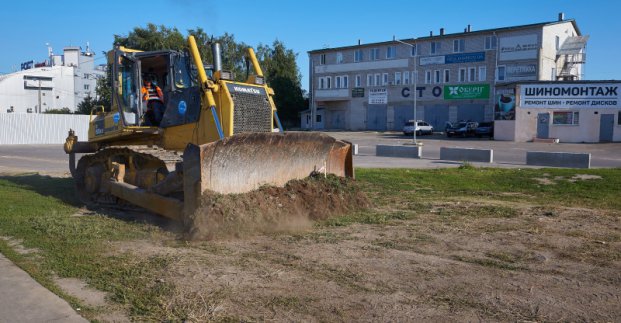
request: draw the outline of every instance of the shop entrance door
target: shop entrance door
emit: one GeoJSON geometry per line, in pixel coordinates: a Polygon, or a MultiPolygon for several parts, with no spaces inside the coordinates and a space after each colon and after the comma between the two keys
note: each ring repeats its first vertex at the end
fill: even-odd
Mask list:
{"type": "Polygon", "coordinates": [[[537,121],[538,119],[537,126],[537,138],[549,138],[549,130],[550,114],[548,113],[539,113],[538,116],[537,121]]]}
{"type": "Polygon", "coordinates": [[[610,142],[613,140],[614,118],[614,114],[602,114],[600,118],[600,133],[599,138],[600,142],[610,142]]]}

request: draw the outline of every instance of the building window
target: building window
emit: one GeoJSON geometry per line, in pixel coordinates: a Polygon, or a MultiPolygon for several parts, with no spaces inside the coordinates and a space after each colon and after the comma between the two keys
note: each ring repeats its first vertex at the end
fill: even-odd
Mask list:
{"type": "Polygon", "coordinates": [[[442,79],[441,76],[441,72],[440,70],[436,70],[434,74],[435,76],[434,81],[435,79],[435,83],[441,83],[442,79]]]}
{"type": "Polygon", "coordinates": [[[417,55],[417,47],[416,45],[412,45],[411,47],[411,51],[410,55],[413,57],[417,55]]]}
{"type": "Polygon", "coordinates": [[[559,36],[555,36],[555,45],[557,52],[560,48],[560,38],[559,36]]]}
{"type": "Polygon", "coordinates": [[[320,114],[316,115],[316,121],[317,123],[321,123],[322,121],[322,115],[318,115],[320,114]]]}
{"type": "Polygon", "coordinates": [[[425,71],[425,82],[426,84],[430,84],[432,80],[432,73],[429,69],[428,71],[425,71]]]}
{"type": "Polygon", "coordinates": [[[466,80],[467,72],[466,68],[460,68],[459,70],[459,74],[458,81],[461,82],[465,82],[466,80]]]}
{"type": "Polygon", "coordinates": [[[444,69],[444,83],[449,83],[450,81],[450,70],[446,69],[445,71],[444,69]]]}
{"type": "Polygon", "coordinates": [[[363,61],[363,51],[359,49],[357,50],[355,50],[354,61],[355,62],[359,62],[363,61]]]}
{"type": "Polygon", "coordinates": [[[553,67],[551,70],[551,80],[553,80],[553,81],[557,79],[557,72],[556,74],[557,69],[553,67]]]}
{"type": "Polygon", "coordinates": [[[318,88],[320,89],[324,89],[325,85],[325,79],[322,77],[318,79],[318,88]]]}
{"type": "Polygon", "coordinates": [[[486,66],[480,66],[479,69],[479,76],[478,80],[482,82],[482,81],[486,81],[486,66]]]}
{"type": "Polygon", "coordinates": [[[379,55],[379,48],[371,48],[370,51],[370,60],[378,60],[380,58],[379,55]]]}
{"type": "Polygon", "coordinates": [[[468,68],[468,78],[469,82],[475,82],[476,80],[476,69],[475,67],[472,67],[468,68]]]}
{"type": "Polygon", "coordinates": [[[403,84],[409,84],[410,78],[410,76],[409,71],[404,71],[403,74],[403,84]]]}
{"type": "Polygon", "coordinates": [[[391,59],[396,57],[396,53],[395,48],[394,46],[388,46],[387,48],[386,55],[386,59],[391,59]]]}
{"type": "Polygon", "coordinates": [[[348,76],[344,75],[346,76],[336,76],[335,79],[335,88],[348,88],[348,76]]]}
{"type": "Polygon", "coordinates": [[[455,53],[459,53],[464,52],[465,48],[465,40],[463,39],[457,39],[453,41],[453,52],[455,53]]]}
{"type": "Polygon", "coordinates": [[[554,111],[552,120],[554,125],[579,125],[579,112],[575,111],[554,111]]]}
{"type": "Polygon", "coordinates": [[[375,73],[375,80],[374,84],[375,86],[379,86],[381,83],[381,74],[377,73],[376,75],[375,73]]]}
{"type": "Polygon", "coordinates": [[[497,37],[495,36],[486,36],[485,39],[485,49],[488,50],[492,49],[496,49],[497,45],[497,37]]]}
{"type": "Polygon", "coordinates": [[[342,52],[337,52],[336,55],[336,63],[338,64],[342,64],[343,62],[343,56],[342,52]]]}
{"type": "Polygon", "coordinates": [[[367,74],[367,86],[374,86],[373,78],[373,74],[367,74]]]}
{"type": "Polygon", "coordinates": [[[396,85],[400,85],[401,83],[401,72],[395,72],[394,79],[394,84],[396,85]]]}
{"type": "Polygon", "coordinates": [[[504,81],[505,79],[505,66],[498,66],[496,75],[497,73],[496,80],[499,81],[504,81]]]}
{"type": "Polygon", "coordinates": [[[618,114],[617,124],[620,125],[621,125],[621,111],[619,111],[618,114]]]}
{"type": "Polygon", "coordinates": [[[320,54],[320,59],[319,64],[321,65],[325,65],[326,63],[326,55],[324,54],[320,54]]]}
{"type": "Polygon", "coordinates": [[[387,85],[388,83],[388,73],[383,73],[382,80],[382,85],[387,85]]]}
{"type": "Polygon", "coordinates": [[[361,75],[356,75],[355,78],[355,87],[361,87],[361,75]]]}
{"type": "Polygon", "coordinates": [[[326,89],[330,89],[331,87],[331,77],[326,77],[326,89]]]}
{"type": "Polygon", "coordinates": [[[89,90],[90,86],[89,84],[85,84],[84,86],[84,90],[89,90]]]}
{"type": "Polygon", "coordinates": [[[440,52],[441,48],[441,43],[439,42],[431,42],[430,54],[436,54],[440,52]]]}

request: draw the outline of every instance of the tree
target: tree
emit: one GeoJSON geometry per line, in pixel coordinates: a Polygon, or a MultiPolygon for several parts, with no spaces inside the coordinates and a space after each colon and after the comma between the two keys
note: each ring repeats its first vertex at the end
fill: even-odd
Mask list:
{"type": "Polygon", "coordinates": [[[162,25],[158,26],[149,22],[146,27],[147,28],[136,27],[126,36],[114,35],[114,44],[133,49],[148,51],[168,49],[171,50],[182,50],[185,46],[185,38],[176,27],[170,28],[162,25]]]}
{"type": "Polygon", "coordinates": [[[94,99],[89,95],[88,95],[84,100],[77,105],[77,108],[74,113],[77,114],[81,114],[90,115],[91,112],[94,107],[98,105],[96,100],[94,99]]]}
{"type": "Polygon", "coordinates": [[[70,109],[66,107],[64,107],[60,109],[48,109],[43,112],[45,114],[70,114],[72,113],[70,109]]]}
{"type": "Polygon", "coordinates": [[[307,108],[308,105],[304,99],[301,87],[301,76],[296,61],[297,55],[291,50],[286,48],[283,42],[276,39],[271,47],[264,45],[259,46],[257,51],[265,71],[266,82],[273,88],[275,93],[274,100],[279,112],[279,116],[284,127],[297,127],[300,123],[299,112],[307,108]]]}

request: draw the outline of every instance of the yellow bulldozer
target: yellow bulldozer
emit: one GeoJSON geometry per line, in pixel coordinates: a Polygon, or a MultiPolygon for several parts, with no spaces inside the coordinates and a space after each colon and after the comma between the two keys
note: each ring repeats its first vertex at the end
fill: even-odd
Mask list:
{"type": "Polygon", "coordinates": [[[172,219],[183,220],[196,211],[204,194],[219,193],[223,194],[249,192],[263,185],[281,186],[293,179],[302,179],[314,173],[334,174],[341,177],[354,177],[351,144],[320,133],[283,131],[273,99],[274,92],[265,82],[262,70],[252,48],[247,49],[246,58],[252,68],[245,82],[235,82],[231,72],[222,69],[220,46],[212,43],[213,64],[204,66],[194,37],[189,36],[187,51],[162,50],[145,52],[118,47],[108,53],[108,63],[111,70],[112,102],[110,107],[98,107],[92,110],[87,141],[79,141],[71,129],[63,149],[69,156],[69,167],[75,180],[77,194],[86,204],[130,203],[172,219]],[[145,91],[142,83],[147,79],[158,86],[161,91],[159,119],[150,102],[144,101],[145,91]],[[76,166],[76,153],[82,155],[76,166]]]}

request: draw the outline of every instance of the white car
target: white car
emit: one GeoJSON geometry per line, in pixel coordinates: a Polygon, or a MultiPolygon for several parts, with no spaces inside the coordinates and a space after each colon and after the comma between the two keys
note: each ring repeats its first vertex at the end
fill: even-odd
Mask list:
{"type": "MultiPolygon", "coordinates": [[[[417,120],[416,131],[416,135],[432,134],[433,132],[433,126],[432,126],[426,122],[421,120],[417,120]]],[[[403,130],[404,135],[413,135],[414,129],[414,120],[409,120],[411,121],[406,122],[404,127],[403,130]]]]}

